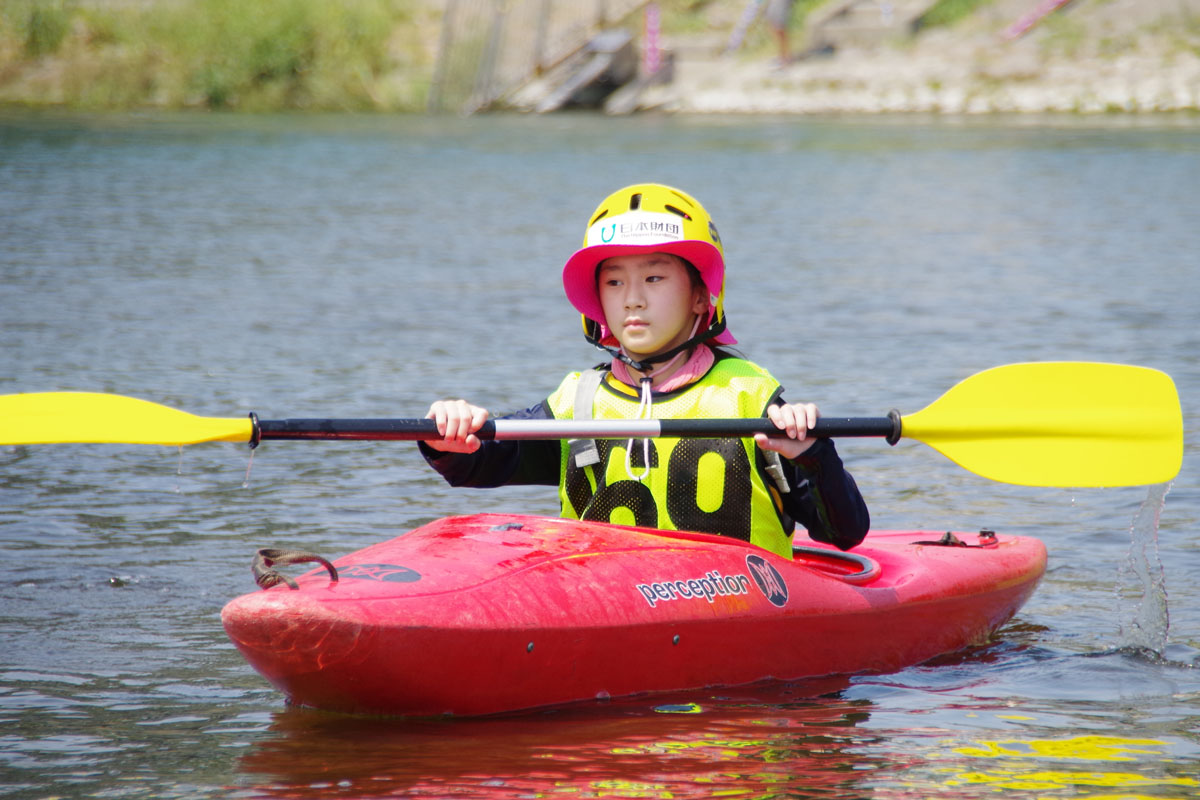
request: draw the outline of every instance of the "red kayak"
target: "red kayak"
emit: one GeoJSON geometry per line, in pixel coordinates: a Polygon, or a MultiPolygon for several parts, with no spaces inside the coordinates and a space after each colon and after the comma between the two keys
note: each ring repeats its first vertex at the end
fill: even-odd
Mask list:
{"type": "Polygon", "coordinates": [[[598,698],[829,675],[895,671],[983,641],[1021,607],[1043,575],[1047,555],[1041,541],[1027,537],[933,532],[873,532],[851,554],[819,546],[797,547],[793,562],[740,541],[703,534],[659,531],[543,517],[484,514],[442,519],[334,561],[339,581],[322,568],[297,578],[297,590],[282,584],[234,599],[222,611],[225,628],[248,662],[296,704],[337,711],[395,715],[481,715],[598,698]]]}

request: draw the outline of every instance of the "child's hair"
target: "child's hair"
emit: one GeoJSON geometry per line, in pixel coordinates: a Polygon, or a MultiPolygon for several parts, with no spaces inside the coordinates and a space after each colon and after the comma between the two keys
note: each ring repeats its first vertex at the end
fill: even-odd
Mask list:
{"type": "Polygon", "coordinates": [[[688,260],[677,256],[686,269],[693,289],[701,289],[707,298],[707,288],[699,270],[688,260]]]}

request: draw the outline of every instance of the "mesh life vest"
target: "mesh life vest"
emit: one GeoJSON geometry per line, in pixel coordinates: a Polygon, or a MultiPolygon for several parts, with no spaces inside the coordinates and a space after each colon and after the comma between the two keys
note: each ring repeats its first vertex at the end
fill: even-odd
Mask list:
{"type": "MultiPolygon", "coordinates": [[[[752,439],[655,438],[649,441],[650,465],[644,463],[642,439],[634,441],[627,471],[627,440],[598,440],[594,444],[599,463],[579,465],[569,442],[561,442],[559,493],[562,517],[672,530],[686,530],[717,534],[747,541],[791,559],[791,537],[795,524],[781,509],[778,491],[764,470],[764,460],[752,439]]],[[[681,389],[653,397],[654,418],[759,418],[782,391],[777,381],[766,371],[745,359],[721,357],[703,378],[681,389]]],[[[590,417],[596,419],[628,419],[638,417],[639,397],[622,392],[606,378],[595,391],[590,417]]],[[[568,375],[547,401],[555,418],[575,418],[574,408],[581,372],[568,375]]]]}

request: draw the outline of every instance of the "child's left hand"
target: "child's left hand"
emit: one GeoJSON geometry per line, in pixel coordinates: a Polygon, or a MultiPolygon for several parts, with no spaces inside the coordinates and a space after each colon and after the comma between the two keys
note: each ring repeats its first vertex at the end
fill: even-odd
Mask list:
{"type": "Polygon", "coordinates": [[[769,437],[763,434],[756,434],[754,438],[760,449],[777,451],[785,458],[792,459],[803,453],[813,445],[816,439],[807,437],[807,432],[817,421],[820,415],[818,407],[812,403],[798,403],[787,405],[769,405],[767,411],[767,416],[776,426],[787,433],[787,438],[769,437]]]}

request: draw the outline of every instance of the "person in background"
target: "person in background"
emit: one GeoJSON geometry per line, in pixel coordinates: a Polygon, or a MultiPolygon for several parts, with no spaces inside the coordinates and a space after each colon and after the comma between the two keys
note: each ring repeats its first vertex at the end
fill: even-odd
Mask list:
{"type": "MultiPolygon", "coordinates": [[[[790,559],[795,524],[803,525],[811,538],[848,550],[863,540],[871,524],[866,504],[830,440],[806,435],[820,416],[815,403],[785,403],[780,385],[767,371],[728,348],[737,342],[728,329],[724,311],[725,267],[723,244],[707,211],[687,193],[662,184],[640,184],[620,189],[605,199],[588,220],[583,247],[566,262],[562,278],[568,299],[581,314],[586,339],[612,357],[606,364],[568,375],[545,400],[511,417],[529,419],[768,418],[786,435],[776,438],[758,434],[752,439],[677,439],[541,441],[480,440],[475,434],[490,412],[459,398],[433,402],[426,417],[435,420],[442,439],[419,443],[427,462],[453,486],[492,487],[510,484],[558,485],[562,516],[671,530],[692,530],[742,539],[790,559]]],[[[537,321],[527,320],[528,331],[537,334],[537,321]]]]}
{"type": "Polygon", "coordinates": [[[794,0],[767,0],[765,15],[776,43],[777,49],[777,56],[773,66],[780,68],[788,66],[792,60],[789,32],[793,9],[794,0]]]}
{"type": "MultiPolygon", "coordinates": [[[[794,0],[765,0],[765,17],[776,45],[777,55],[771,65],[777,69],[787,66],[792,60],[790,41],[790,26],[794,4],[794,0]]],[[[732,54],[740,48],[748,30],[763,10],[764,0],[749,0],[724,49],[726,55],[732,54]]]]}

